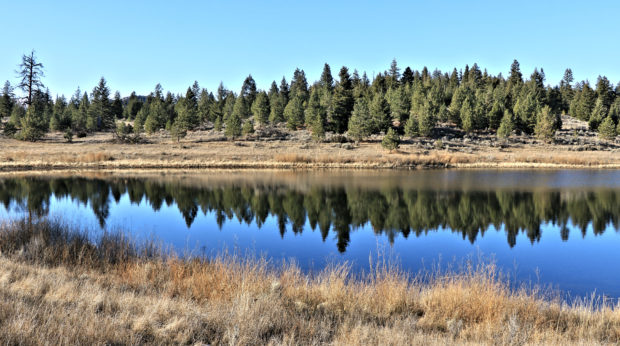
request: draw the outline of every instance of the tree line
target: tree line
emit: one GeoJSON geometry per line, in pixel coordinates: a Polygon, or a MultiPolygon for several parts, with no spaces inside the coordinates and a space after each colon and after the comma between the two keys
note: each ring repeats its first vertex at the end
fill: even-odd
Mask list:
{"type": "Polygon", "coordinates": [[[384,146],[392,148],[397,146],[401,137],[433,136],[439,123],[452,125],[466,132],[489,131],[501,138],[523,133],[551,141],[556,131],[561,128],[561,113],[589,122],[589,128],[608,140],[617,136],[620,113],[620,83],[615,86],[604,76],[599,76],[593,87],[588,80],[575,83],[571,69],[567,69],[558,86],[545,85],[544,69],[536,69],[525,79],[516,60],[511,64],[507,79],[501,74],[492,76],[476,64],[452,72],[430,71],[425,67],[420,71],[406,67],[403,72],[394,59],[387,71],[379,73],[370,80],[366,73],[360,74],[343,66],[334,79],[329,65],[325,64],[319,80],[310,85],[303,70],[295,69],[290,83],[283,77],[280,82],[273,81],[268,89],[260,90],[251,75],[245,79],[238,93],[228,89],[221,83],[216,91],[209,91],[195,82],[182,95],[165,92],[159,83],[148,96],[139,96],[134,92],[127,98],[122,99],[118,91],[113,96],[103,77],[90,93],[77,89],[68,101],[63,95],[53,99],[41,81],[43,65],[37,61],[34,52],[23,57],[19,72],[20,82],[17,86],[28,96],[18,99],[9,80],[5,83],[0,101],[0,119],[7,118],[3,134],[26,140],[39,140],[47,131],[64,131],[69,142],[74,134],[82,136],[99,131],[111,131],[124,140],[135,138],[144,132],[149,134],[165,129],[177,140],[184,137],[188,131],[204,128],[213,128],[224,133],[230,140],[252,133],[258,129],[285,124],[290,130],[308,129],[317,141],[325,140],[327,133],[344,134],[352,141],[362,141],[374,134],[384,134],[384,146]]]}
{"type": "Polygon", "coordinates": [[[126,195],[132,204],[147,206],[158,212],[164,205],[176,207],[189,229],[199,213],[212,213],[220,229],[228,219],[260,227],[272,216],[277,222],[281,237],[289,230],[297,234],[304,232],[306,223],[319,232],[325,241],[330,234],[336,239],[339,251],[344,252],[349,244],[351,232],[369,224],[377,235],[386,235],[391,242],[398,236],[420,236],[443,228],[456,233],[473,243],[492,227],[499,230],[503,227],[510,247],[514,246],[518,235],[523,232],[532,243],[538,241],[542,234],[541,225],[548,223],[558,226],[563,240],[568,239],[571,226],[581,231],[584,237],[590,224],[595,235],[602,234],[611,223],[617,230],[620,226],[620,194],[616,191],[583,191],[572,193],[557,190],[531,191],[510,190],[478,191],[407,189],[396,187],[373,189],[314,186],[307,190],[296,190],[279,184],[261,185],[234,184],[221,186],[199,187],[178,182],[162,182],[139,178],[90,179],[77,177],[65,178],[44,178],[22,177],[0,179],[0,202],[6,209],[28,212],[31,216],[42,217],[48,214],[52,198],[70,198],[74,203],[90,206],[103,229],[109,216],[111,203],[120,201],[126,195]]]}

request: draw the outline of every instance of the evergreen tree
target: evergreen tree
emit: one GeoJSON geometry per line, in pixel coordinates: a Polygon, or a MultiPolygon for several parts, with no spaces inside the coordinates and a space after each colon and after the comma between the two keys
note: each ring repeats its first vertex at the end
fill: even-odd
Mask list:
{"type": "Polygon", "coordinates": [[[255,82],[251,74],[244,80],[242,87],[240,95],[244,101],[244,106],[247,109],[242,112],[243,117],[247,117],[250,113],[250,108],[254,101],[257,95],[257,87],[255,82]]]}
{"type": "Polygon", "coordinates": [[[319,124],[323,132],[322,136],[324,136],[324,127],[326,122],[327,116],[326,110],[321,104],[319,96],[319,92],[317,88],[313,88],[312,92],[309,99],[307,108],[305,111],[305,123],[309,125],[313,131],[319,124]]]}
{"type": "Polygon", "coordinates": [[[302,102],[302,103],[308,101],[308,83],[306,79],[305,72],[299,69],[296,69],[293,78],[291,82],[290,89],[289,98],[293,99],[298,96],[302,102]]]}
{"type": "Polygon", "coordinates": [[[245,102],[242,97],[238,97],[235,102],[234,107],[232,112],[226,121],[226,125],[225,132],[226,137],[233,140],[238,137],[242,134],[242,121],[243,113],[245,110],[245,102]]]}
{"type": "Polygon", "coordinates": [[[331,73],[331,69],[329,65],[325,62],[324,66],[319,83],[319,86],[327,92],[330,93],[333,91],[334,85],[334,80],[331,73]]]}
{"type": "Polygon", "coordinates": [[[10,116],[12,111],[13,105],[15,104],[13,90],[9,81],[6,81],[2,90],[2,95],[0,99],[0,119],[10,116]]]}
{"type": "Polygon", "coordinates": [[[410,116],[405,125],[405,134],[411,138],[416,137],[419,135],[419,126],[418,117],[414,116],[410,116]]]}
{"type": "Polygon", "coordinates": [[[254,120],[260,125],[262,126],[266,125],[269,120],[270,108],[268,95],[263,90],[257,95],[252,107],[252,112],[254,116],[254,120]]]}
{"type": "Polygon", "coordinates": [[[391,151],[396,149],[399,147],[400,143],[400,137],[396,131],[392,128],[390,128],[384,137],[382,141],[382,147],[386,149],[391,151]]]}
{"type": "Polygon", "coordinates": [[[500,138],[506,138],[510,136],[513,130],[513,122],[512,115],[508,109],[506,109],[503,116],[498,129],[497,132],[497,136],[500,138]]]}
{"type": "Polygon", "coordinates": [[[22,62],[19,66],[18,75],[21,80],[17,87],[24,91],[27,95],[25,101],[25,105],[31,105],[33,101],[34,92],[43,88],[43,84],[40,78],[44,76],[43,69],[44,67],[42,63],[38,62],[33,51],[28,55],[22,55],[22,62]]]}
{"type": "MultiPolygon", "coordinates": [[[[165,106],[164,102],[156,98],[149,106],[149,110],[148,115],[145,120],[143,125],[146,133],[151,134],[165,127],[168,120],[167,112],[165,106]]],[[[181,123],[177,124],[178,129],[181,123]]],[[[182,124],[187,127],[186,124],[182,124]]],[[[183,122],[185,119],[182,119],[183,122]]]]}
{"type": "Polygon", "coordinates": [[[123,116],[123,107],[121,98],[120,93],[116,90],[114,97],[114,99],[111,106],[111,110],[112,114],[115,119],[121,119],[123,116]]]}
{"type": "Polygon", "coordinates": [[[78,137],[85,136],[87,130],[88,116],[90,104],[90,101],[86,92],[85,92],[82,97],[77,111],[73,112],[72,116],[72,124],[73,130],[77,135],[78,137]]]}
{"type": "Polygon", "coordinates": [[[418,120],[419,128],[419,135],[427,137],[431,135],[436,123],[436,118],[433,113],[428,100],[424,104],[423,108],[419,114],[418,120]]]}
{"type": "Polygon", "coordinates": [[[535,128],[535,133],[537,137],[546,141],[551,141],[555,134],[555,116],[552,112],[550,106],[545,106],[537,113],[537,122],[535,128]]]}
{"type": "Polygon", "coordinates": [[[400,83],[399,82],[401,77],[400,72],[400,68],[398,67],[396,59],[394,58],[391,63],[389,72],[387,80],[388,88],[395,88],[399,87],[400,83]]]}
{"type": "Polygon", "coordinates": [[[292,98],[284,110],[284,117],[286,118],[287,126],[290,130],[295,130],[302,126],[304,121],[304,110],[302,97],[298,95],[292,98]]]}
{"type": "Polygon", "coordinates": [[[401,84],[406,85],[410,85],[412,84],[414,80],[414,76],[413,72],[410,67],[406,67],[404,71],[403,72],[401,79],[401,84]]]}
{"type": "Polygon", "coordinates": [[[371,134],[373,130],[372,123],[372,118],[369,107],[368,102],[365,98],[361,98],[356,100],[352,114],[348,126],[348,137],[358,142],[367,137],[371,134]]]}
{"type": "Polygon", "coordinates": [[[330,124],[334,132],[343,133],[347,130],[349,118],[353,109],[354,101],[352,91],[352,85],[348,70],[346,67],[342,67],[339,74],[340,80],[337,86],[336,86],[333,98],[333,110],[331,115],[330,124]]]}
{"type": "Polygon", "coordinates": [[[594,108],[596,99],[596,95],[592,89],[586,81],[578,90],[577,90],[570,104],[569,114],[573,117],[584,121],[588,121],[591,115],[594,108]]]}
{"type": "Polygon", "coordinates": [[[574,92],[572,88],[572,84],[574,80],[572,69],[568,68],[564,71],[564,75],[560,83],[561,105],[561,109],[564,113],[568,113],[571,101],[574,95],[574,92]]]}
{"type": "Polygon", "coordinates": [[[124,110],[124,117],[129,120],[133,120],[143,105],[143,102],[139,100],[135,92],[132,92],[128,100],[127,106],[124,110]]]}
{"type": "Polygon", "coordinates": [[[379,93],[374,96],[370,105],[370,110],[372,126],[371,133],[378,133],[382,131],[387,131],[392,123],[390,108],[390,106],[385,98],[383,94],[379,93]]]}
{"type": "Polygon", "coordinates": [[[115,119],[113,114],[109,97],[109,90],[103,77],[102,76],[97,86],[93,89],[91,103],[88,109],[87,129],[90,131],[94,131],[105,130],[115,128],[115,119]]]}
{"type": "Polygon", "coordinates": [[[250,134],[254,133],[254,125],[252,120],[251,119],[247,119],[243,124],[242,129],[242,134],[246,136],[250,135],[250,134]]]}
{"type": "Polygon", "coordinates": [[[617,134],[616,129],[616,125],[610,115],[603,120],[598,128],[599,132],[599,135],[603,138],[609,140],[614,140],[617,134]]]}
{"type": "Polygon", "coordinates": [[[27,109],[25,116],[21,120],[21,126],[20,139],[28,141],[37,141],[43,137],[47,129],[47,122],[44,115],[44,104],[39,102],[33,101],[27,109]]]}

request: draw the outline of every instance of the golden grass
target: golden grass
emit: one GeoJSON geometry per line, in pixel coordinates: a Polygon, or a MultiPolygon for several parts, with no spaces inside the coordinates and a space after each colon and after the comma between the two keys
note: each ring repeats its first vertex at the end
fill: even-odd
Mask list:
{"type": "Polygon", "coordinates": [[[263,259],[225,255],[211,260],[175,258],[163,255],[150,246],[136,247],[120,236],[106,235],[93,243],[82,234],[56,222],[43,221],[34,223],[19,221],[0,226],[0,342],[8,344],[66,343],[71,344],[198,343],[252,345],[259,344],[327,344],[348,345],[373,344],[466,344],[477,343],[510,345],[533,344],[599,344],[620,342],[620,306],[587,302],[568,304],[546,298],[536,290],[512,290],[493,265],[471,265],[462,270],[439,274],[424,280],[412,277],[386,262],[373,266],[367,275],[354,276],[346,265],[332,266],[311,277],[292,264],[275,267],[263,259]]]}

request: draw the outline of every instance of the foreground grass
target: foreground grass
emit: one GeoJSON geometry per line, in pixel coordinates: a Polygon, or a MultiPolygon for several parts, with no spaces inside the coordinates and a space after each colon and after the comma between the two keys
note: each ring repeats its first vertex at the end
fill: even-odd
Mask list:
{"type": "Polygon", "coordinates": [[[225,256],[211,260],[190,259],[186,260],[162,255],[152,246],[137,247],[118,235],[104,235],[91,242],[82,233],[60,223],[43,220],[38,222],[16,221],[0,226],[0,342],[7,344],[86,344],[103,343],[126,344],[148,343],[163,344],[321,344],[477,344],[600,344],[620,342],[620,307],[587,303],[566,304],[544,298],[531,290],[512,290],[492,266],[477,266],[458,273],[438,275],[423,281],[413,279],[385,264],[376,265],[369,274],[359,277],[351,274],[345,265],[332,267],[312,276],[305,275],[294,264],[276,268],[263,260],[225,256]]]}

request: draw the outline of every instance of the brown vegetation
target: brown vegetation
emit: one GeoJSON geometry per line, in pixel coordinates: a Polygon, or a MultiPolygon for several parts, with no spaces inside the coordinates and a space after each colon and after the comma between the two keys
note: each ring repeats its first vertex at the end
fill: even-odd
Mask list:
{"type": "Polygon", "coordinates": [[[461,168],[576,168],[581,167],[620,168],[620,147],[615,142],[602,140],[586,130],[585,125],[566,116],[563,130],[557,132],[555,144],[547,144],[531,136],[515,136],[501,141],[492,134],[482,132],[471,135],[459,132],[449,127],[439,128],[441,138],[405,138],[398,150],[388,152],[381,147],[381,136],[375,136],[362,143],[339,143],[345,138],[332,139],[324,144],[312,141],[309,131],[303,130],[286,133],[286,129],[278,130],[276,137],[253,138],[243,141],[226,141],[219,132],[212,130],[190,132],[179,144],[163,132],[150,135],[146,143],[136,144],[124,144],[116,141],[111,133],[98,133],[77,139],[72,143],[65,143],[62,133],[49,133],[43,142],[33,143],[0,138],[0,170],[7,171],[66,169],[139,169],[272,168],[276,169],[299,168],[461,168]]]}
{"type": "Polygon", "coordinates": [[[547,299],[536,290],[511,290],[505,280],[492,265],[470,266],[463,270],[419,280],[399,271],[388,263],[378,263],[367,275],[353,276],[347,266],[334,266],[310,277],[293,264],[275,268],[264,260],[230,255],[210,260],[177,258],[163,255],[152,246],[135,246],[119,235],[104,235],[93,241],[57,222],[43,221],[32,223],[18,221],[2,225],[0,231],[0,341],[9,344],[67,343],[71,344],[116,343],[310,344],[444,344],[448,343],[537,344],[596,344],[620,342],[620,307],[606,304],[576,303],[570,305],[547,299]]]}

